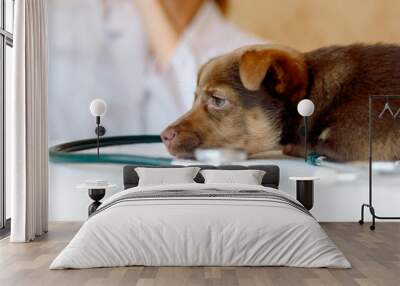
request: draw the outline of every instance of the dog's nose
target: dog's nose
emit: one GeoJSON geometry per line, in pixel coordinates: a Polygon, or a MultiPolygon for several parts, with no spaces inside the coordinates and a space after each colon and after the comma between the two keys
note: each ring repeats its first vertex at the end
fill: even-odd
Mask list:
{"type": "Polygon", "coordinates": [[[172,143],[177,134],[177,132],[173,129],[167,129],[162,132],[161,137],[165,145],[166,144],[168,146],[172,143]]]}

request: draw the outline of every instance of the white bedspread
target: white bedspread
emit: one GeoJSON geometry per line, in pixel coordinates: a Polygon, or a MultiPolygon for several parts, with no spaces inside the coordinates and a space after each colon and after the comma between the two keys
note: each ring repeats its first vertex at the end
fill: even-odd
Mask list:
{"type": "MultiPolygon", "coordinates": [[[[290,205],[256,198],[207,198],[158,198],[122,201],[105,209],[87,220],[69,244],[51,264],[50,269],[104,267],[135,265],[158,266],[186,266],[203,265],[226,266],[281,266],[349,268],[350,264],[313,217],[290,205]]],[[[273,191],[294,201],[292,197],[281,191],[260,186],[216,184],[183,184],[178,185],[150,186],[132,188],[116,194],[105,201],[103,206],[131,192],[165,190],[200,190],[214,188],[229,190],[258,190],[273,191]]]]}

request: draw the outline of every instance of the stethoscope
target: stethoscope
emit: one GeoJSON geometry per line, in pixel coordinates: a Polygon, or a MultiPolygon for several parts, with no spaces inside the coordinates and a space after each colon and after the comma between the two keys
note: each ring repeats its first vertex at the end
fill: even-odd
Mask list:
{"type": "Polygon", "coordinates": [[[55,145],[50,148],[49,153],[50,161],[58,163],[71,163],[88,164],[92,163],[103,164],[107,163],[118,164],[146,165],[151,166],[155,166],[170,165],[173,160],[172,158],[157,157],[143,156],[141,155],[101,153],[97,154],[89,153],[77,153],[80,151],[103,147],[132,144],[139,144],[162,143],[161,139],[159,135],[134,135],[132,136],[113,136],[73,141],[71,142],[55,145]]]}

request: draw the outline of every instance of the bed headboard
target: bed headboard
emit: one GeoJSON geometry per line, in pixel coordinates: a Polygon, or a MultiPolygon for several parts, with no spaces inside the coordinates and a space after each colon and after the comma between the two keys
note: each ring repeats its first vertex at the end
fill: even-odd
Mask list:
{"type": "MultiPolygon", "coordinates": [[[[279,185],[279,180],[280,176],[279,167],[275,165],[254,165],[250,166],[232,165],[213,166],[209,165],[192,165],[204,169],[209,169],[232,170],[262,170],[267,171],[263,178],[262,183],[263,186],[270,187],[278,189],[279,185]]],[[[139,178],[135,170],[136,167],[145,167],[152,168],[148,166],[133,165],[129,165],[124,167],[123,172],[123,177],[124,189],[135,187],[138,185],[139,178]]],[[[198,183],[204,183],[204,179],[200,173],[193,179],[198,183]]],[[[156,168],[181,168],[186,166],[170,165],[172,166],[153,166],[156,168]]]]}

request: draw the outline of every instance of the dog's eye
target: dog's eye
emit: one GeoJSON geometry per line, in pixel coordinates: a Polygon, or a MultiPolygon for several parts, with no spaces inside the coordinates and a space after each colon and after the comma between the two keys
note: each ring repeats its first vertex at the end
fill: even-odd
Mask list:
{"type": "Polygon", "coordinates": [[[226,99],[214,96],[211,96],[210,99],[211,106],[212,105],[217,108],[222,108],[226,105],[227,101],[226,99]]]}

